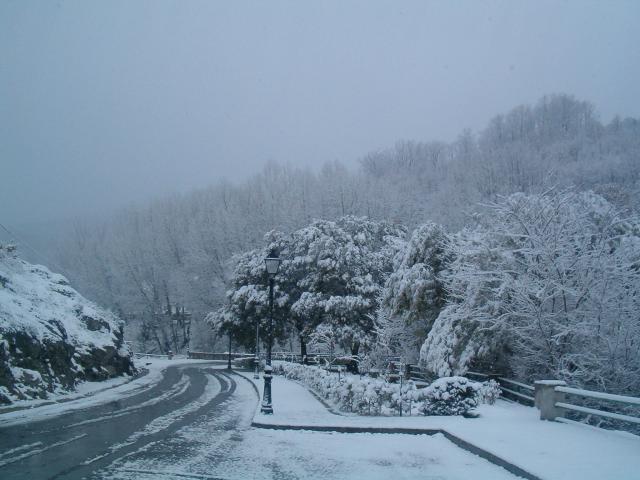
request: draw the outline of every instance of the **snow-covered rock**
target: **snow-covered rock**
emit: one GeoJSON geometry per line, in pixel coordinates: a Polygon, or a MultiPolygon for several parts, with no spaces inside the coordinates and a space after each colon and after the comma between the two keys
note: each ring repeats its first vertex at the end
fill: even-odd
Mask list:
{"type": "Polygon", "coordinates": [[[123,338],[123,325],[116,316],[87,300],[71,287],[63,276],[53,273],[43,266],[30,264],[17,257],[12,249],[0,245],[0,403],[11,403],[18,399],[46,398],[51,393],[72,390],[76,384],[82,381],[95,381],[135,372],[131,357],[123,338]]]}

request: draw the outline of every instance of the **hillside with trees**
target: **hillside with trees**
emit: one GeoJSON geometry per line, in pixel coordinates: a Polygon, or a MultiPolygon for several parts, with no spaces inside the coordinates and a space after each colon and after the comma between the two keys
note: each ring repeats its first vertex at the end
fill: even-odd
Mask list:
{"type": "MultiPolygon", "coordinates": [[[[520,235],[515,223],[503,223],[517,198],[534,209],[543,208],[535,202],[559,201],[553,195],[581,198],[582,192],[593,191],[590,198],[622,219],[635,217],[640,205],[640,120],[630,118],[601,123],[593,105],[566,95],[550,95],[531,106],[520,106],[490,120],[486,128],[478,133],[464,130],[454,142],[428,141],[400,141],[393,147],[364,155],[355,170],[333,161],[315,170],[272,163],[242,183],[220,182],[208,188],[130,208],[108,219],[76,223],[61,244],[56,258],[84,294],[119,313],[128,323],[128,335],[140,349],[159,349],[167,345],[213,349],[220,336],[203,320],[212,312],[227,308],[228,290],[238,287],[237,267],[249,258],[242,252],[264,252],[274,239],[263,239],[266,232],[279,231],[282,239],[321,220],[331,222],[347,216],[365,217],[371,222],[399,226],[415,234],[407,236],[408,250],[394,258],[392,270],[384,269],[389,283],[374,304],[382,306],[373,315],[386,332],[400,331],[390,337],[415,359],[427,337],[429,348],[422,347],[424,362],[438,349],[437,331],[448,338],[462,321],[460,313],[473,305],[454,301],[465,288],[493,295],[494,287],[463,280],[473,268],[496,263],[496,283],[506,282],[503,272],[519,266],[528,277],[518,292],[500,292],[510,298],[500,309],[491,302],[478,304],[477,315],[497,315],[498,323],[490,325],[515,337],[516,326],[501,315],[520,307],[533,284],[540,288],[553,280],[536,279],[535,269],[549,268],[544,265],[523,268],[518,258],[539,258],[541,248],[550,260],[549,241],[543,234],[529,253],[509,235],[520,235]],[[189,312],[190,330],[178,328],[167,312],[189,312]]],[[[570,309],[567,322],[614,300],[589,299],[570,309]]],[[[573,207],[570,222],[577,232],[597,228],[587,222],[593,213],[573,207]]],[[[296,294],[288,315],[318,317],[296,294]]],[[[587,368],[582,360],[556,367],[571,372],[587,368]]],[[[471,361],[474,343],[462,342],[465,346],[461,365],[471,361]]],[[[590,252],[582,261],[587,271],[594,271],[596,261],[590,252]]],[[[564,229],[559,210],[547,218],[564,229]]],[[[584,238],[559,238],[567,245],[588,241],[584,238]]],[[[603,232],[602,245],[611,241],[612,232],[603,232]]],[[[317,292],[309,290],[303,298],[317,299],[317,292]]],[[[527,306],[529,317],[536,308],[535,303],[527,306]]],[[[526,218],[533,226],[544,219],[526,218]]],[[[451,363],[433,368],[458,368],[451,363]]],[[[561,343],[556,331],[550,337],[561,343]]],[[[259,285],[258,276],[248,284],[259,285]]],[[[612,275],[626,288],[617,273],[612,275]]]]}

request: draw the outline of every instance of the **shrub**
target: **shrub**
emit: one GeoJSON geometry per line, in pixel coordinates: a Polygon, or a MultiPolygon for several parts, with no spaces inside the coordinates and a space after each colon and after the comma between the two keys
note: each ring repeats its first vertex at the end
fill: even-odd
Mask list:
{"type": "Polygon", "coordinates": [[[425,415],[464,415],[477,406],[479,402],[479,392],[480,388],[479,384],[464,377],[456,376],[440,378],[424,389],[424,402],[422,410],[425,415]]]}
{"type": "Polygon", "coordinates": [[[499,393],[499,388],[495,382],[477,383],[462,377],[449,377],[438,380],[425,389],[418,389],[412,380],[401,385],[388,383],[382,379],[346,374],[340,376],[315,366],[309,366],[284,362],[274,362],[273,373],[298,381],[314,391],[320,396],[332,402],[339,410],[357,413],[361,415],[397,415],[402,407],[403,414],[450,415],[463,415],[481,402],[492,403],[499,393]]]}
{"type": "Polygon", "coordinates": [[[499,397],[501,393],[501,389],[499,384],[495,380],[491,379],[480,384],[480,387],[478,391],[478,397],[479,403],[483,403],[493,405],[499,397]]]}

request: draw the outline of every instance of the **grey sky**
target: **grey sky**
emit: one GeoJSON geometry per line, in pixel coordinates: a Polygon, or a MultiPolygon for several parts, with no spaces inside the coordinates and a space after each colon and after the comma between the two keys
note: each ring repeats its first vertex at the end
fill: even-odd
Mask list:
{"type": "Polygon", "coordinates": [[[0,1],[0,221],[11,225],[106,211],[133,201],[216,182],[218,178],[243,179],[270,159],[308,166],[335,159],[351,163],[368,151],[393,145],[397,139],[451,140],[464,128],[481,129],[490,117],[522,103],[532,103],[546,93],[565,92],[593,102],[605,121],[615,114],[640,117],[640,2],[536,1],[461,2],[397,1],[274,2],[208,1],[0,1]]]}

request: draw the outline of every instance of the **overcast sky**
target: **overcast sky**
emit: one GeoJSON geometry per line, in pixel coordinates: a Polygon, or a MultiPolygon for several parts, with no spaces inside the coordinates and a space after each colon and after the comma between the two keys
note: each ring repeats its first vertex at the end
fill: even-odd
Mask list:
{"type": "Polygon", "coordinates": [[[640,1],[441,1],[287,1],[60,1],[0,0],[0,222],[11,225],[105,212],[130,202],[210,184],[223,177],[240,181],[270,160],[310,165],[336,159],[351,164],[368,151],[393,145],[398,139],[453,140],[463,128],[481,129],[490,117],[523,103],[533,103],[544,94],[562,92],[593,102],[605,122],[615,114],[640,117],[640,1]]]}

